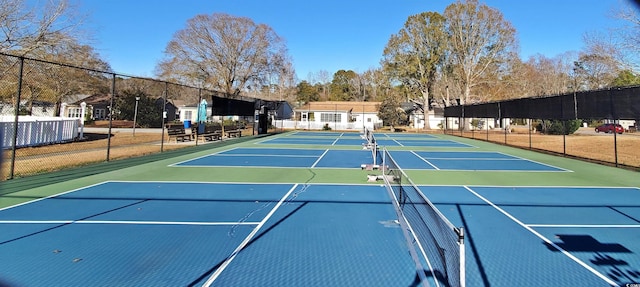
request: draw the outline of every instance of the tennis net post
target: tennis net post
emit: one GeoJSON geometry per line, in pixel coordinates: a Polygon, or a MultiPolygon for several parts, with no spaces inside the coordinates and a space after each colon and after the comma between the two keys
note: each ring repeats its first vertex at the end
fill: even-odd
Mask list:
{"type": "Polygon", "coordinates": [[[378,145],[374,135],[369,129],[365,128],[364,131],[363,137],[367,142],[363,144],[363,149],[371,150],[372,154],[372,164],[362,164],[361,166],[364,170],[365,168],[370,169],[378,169],[381,162],[381,158],[378,145]]]}

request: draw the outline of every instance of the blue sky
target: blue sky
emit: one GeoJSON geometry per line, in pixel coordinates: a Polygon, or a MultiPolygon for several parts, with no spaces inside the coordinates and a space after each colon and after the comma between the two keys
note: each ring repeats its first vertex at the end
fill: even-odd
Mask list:
{"type": "MultiPolygon", "coordinates": [[[[332,74],[341,69],[361,72],[378,67],[385,46],[390,36],[401,29],[408,16],[422,12],[433,11],[441,13],[453,1],[433,0],[281,0],[274,1],[240,0],[87,0],[80,2],[79,9],[88,16],[89,29],[94,32],[94,47],[116,72],[129,75],[153,77],[156,64],[164,57],[163,51],[175,32],[183,28],[187,20],[199,14],[225,13],[250,18],[255,22],[269,25],[285,40],[299,79],[306,80],[310,72],[326,71],[332,74]]],[[[582,38],[585,32],[603,31],[616,25],[616,20],[610,16],[612,10],[626,0],[480,0],[486,4],[499,10],[516,27],[520,48],[521,58],[526,59],[538,53],[550,57],[569,51],[579,51],[583,46],[582,38]]]]}

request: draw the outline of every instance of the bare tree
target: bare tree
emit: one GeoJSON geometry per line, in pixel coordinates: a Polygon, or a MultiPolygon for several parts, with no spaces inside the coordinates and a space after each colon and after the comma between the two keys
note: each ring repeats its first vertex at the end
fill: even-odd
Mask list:
{"type": "Polygon", "coordinates": [[[33,1],[19,0],[0,0],[0,45],[0,52],[10,52],[24,56],[29,54],[34,51],[46,47],[53,47],[62,43],[74,42],[80,39],[84,36],[81,27],[83,20],[76,12],[75,7],[71,6],[67,0],[46,0],[44,5],[34,5],[33,7],[27,6],[33,1]]]}
{"type": "MultiPolygon", "coordinates": [[[[430,98],[436,79],[438,70],[441,66],[446,52],[446,44],[445,17],[435,12],[426,12],[410,16],[400,31],[391,37],[385,48],[382,62],[385,70],[390,76],[418,94],[418,99],[410,99],[418,101],[425,118],[429,110],[430,98]]],[[[429,129],[429,125],[425,125],[425,129],[429,129]]]]}
{"type": "Polygon", "coordinates": [[[332,78],[331,74],[325,70],[321,70],[315,73],[312,72],[311,71],[307,77],[308,83],[319,87],[320,98],[324,99],[328,99],[330,94],[330,86],[332,78]]]}
{"type": "Polygon", "coordinates": [[[623,21],[624,25],[618,31],[617,35],[620,39],[619,47],[624,54],[625,63],[637,69],[640,65],[640,59],[638,55],[640,55],[640,15],[637,7],[633,7],[633,4],[627,3],[614,12],[614,17],[623,21]]]}
{"type": "Polygon", "coordinates": [[[450,36],[449,40],[450,62],[453,72],[460,81],[462,93],[461,104],[468,103],[472,88],[489,80],[486,76],[493,70],[502,68],[496,66],[505,64],[516,52],[517,44],[515,36],[515,28],[505,19],[500,11],[480,3],[476,0],[467,0],[456,2],[445,8],[444,15],[447,20],[447,29],[450,36]]]}
{"type": "Polygon", "coordinates": [[[623,52],[618,47],[620,45],[615,37],[609,33],[593,32],[586,33],[583,37],[585,44],[585,48],[579,53],[578,58],[574,63],[573,70],[576,77],[580,80],[579,89],[597,89],[609,87],[613,80],[624,67],[624,60],[623,52]]]}
{"type": "Polygon", "coordinates": [[[60,106],[64,97],[76,94],[89,94],[109,91],[108,84],[102,72],[110,72],[112,68],[94,51],[91,46],[79,44],[74,42],[67,43],[59,43],[54,46],[43,47],[30,52],[40,59],[58,63],[64,63],[64,65],[33,61],[29,61],[30,65],[25,71],[25,76],[28,80],[24,82],[30,106],[34,100],[46,100],[55,104],[55,114],[59,116],[60,106]]]}
{"type": "Polygon", "coordinates": [[[380,90],[384,85],[386,81],[384,75],[381,68],[371,68],[364,72],[362,76],[366,84],[365,90],[364,101],[377,101],[380,94],[380,90]]]}
{"type": "Polygon", "coordinates": [[[378,94],[379,87],[380,87],[384,84],[379,81],[383,75],[380,69],[375,69],[371,68],[359,75],[362,83],[362,101],[365,101],[377,98],[378,94]]]}
{"type": "Polygon", "coordinates": [[[573,86],[570,79],[569,71],[570,67],[567,67],[565,63],[560,56],[553,58],[549,58],[538,53],[537,55],[530,57],[526,64],[528,68],[526,75],[529,89],[526,92],[526,96],[557,95],[566,92],[569,87],[573,86]]]}
{"type": "Polygon", "coordinates": [[[291,101],[291,102],[295,100],[295,94],[297,79],[296,80],[295,68],[294,68],[291,60],[287,58],[276,57],[275,59],[278,63],[272,63],[273,70],[271,72],[271,77],[272,81],[271,86],[275,87],[274,94],[276,98],[271,98],[274,100],[287,101],[291,101]]]}
{"type": "Polygon", "coordinates": [[[164,79],[180,81],[184,83],[221,91],[232,97],[236,97],[249,87],[256,87],[269,85],[274,71],[282,71],[282,67],[274,67],[274,65],[286,65],[287,61],[281,59],[288,59],[286,47],[283,40],[274,32],[272,28],[264,24],[257,24],[248,18],[216,13],[211,15],[198,15],[187,21],[185,28],[177,32],[167,46],[165,52],[167,58],[159,63],[157,73],[164,79]]]}

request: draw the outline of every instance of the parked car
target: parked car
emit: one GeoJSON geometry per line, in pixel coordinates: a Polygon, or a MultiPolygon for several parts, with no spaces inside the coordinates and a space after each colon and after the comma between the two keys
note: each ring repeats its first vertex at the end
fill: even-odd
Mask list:
{"type": "Polygon", "coordinates": [[[619,124],[612,124],[608,123],[610,124],[603,124],[595,128],[595,132],[600,132],[611,133],[615,131],[616,133],[621,134],[624,132],[624,128],[619,124]]]}

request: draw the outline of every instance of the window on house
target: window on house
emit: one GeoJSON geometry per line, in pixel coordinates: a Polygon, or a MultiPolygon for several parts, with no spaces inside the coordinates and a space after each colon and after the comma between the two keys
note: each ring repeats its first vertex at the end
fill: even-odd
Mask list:
{"type": "Polygon", "coordinates": [[[327,113],[321,113],[321,122],[341,122],[341,115],[343,114],[327,113]]]}
{"type": "Polygon", "coordinates": [[[69,107],[67,110],[67,117],[74,118],[81,118],[81,111],[82,111],[81,107],[69,107]]]}
{"type": "Polygon", "coordinates": [[[193,111],[188,110],[184,112],[184,120],[191,120],[192,118],[193,111]]]}
{"type": "Polygon", "coordinates": [[[372,122],[372,118],[368,117],[367,120],[367,122],[370,122],[368,123],[372,122]]]}
{"type": "Polygon", "coordinates": [[[94,115],[94,119],[105,119],[106,117],[106,109],[102,108],[98,108],[94,110],[95,114],[94,115]]]}

